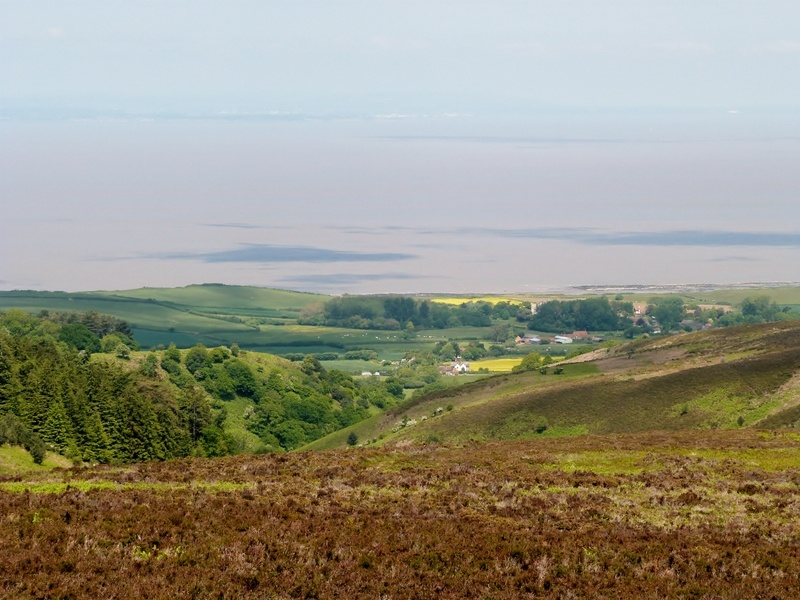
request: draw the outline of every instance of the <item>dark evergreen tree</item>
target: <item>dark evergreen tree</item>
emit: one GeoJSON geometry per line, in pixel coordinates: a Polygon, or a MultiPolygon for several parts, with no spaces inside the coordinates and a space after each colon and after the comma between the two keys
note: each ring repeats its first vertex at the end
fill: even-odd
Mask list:
{"type": "Polygon", "coordinates": [[[68,344],[69,346],[78,350],[84,350],[90,353],[101,351],[100,338],[88,328],[84,325],[76,323],[63,325],[59,334],[59,340],[68,344]]]}
{"type": "Polygon", "coordinates": [[[13,347],[11,341],[0,331],[0,414],[7,413],[15,413],[19,411],[18,401],[18,397],[21,387],[18,380],[16,372],[14,359],[12,355],[13,351],[13,347]]]}
{"type": "Polygon", "coordinates": [[[64,454],[75,446],[75,442],[67,413],[60,399],[56,399],[51,402],[47,412],[46,418],[41,429],[41,436],[45,442],[49,444],[57,453],[64,454]]]}
{"type": "Polygon", "coordinates": [[[111,442],[98,412],[91,412],[86,420],[86,424],[85,441],[83,445],[83,457],[85,461],[92,462],[106,463],[110,462],[112,458],[112,454],[110,450],[111,442]]]}

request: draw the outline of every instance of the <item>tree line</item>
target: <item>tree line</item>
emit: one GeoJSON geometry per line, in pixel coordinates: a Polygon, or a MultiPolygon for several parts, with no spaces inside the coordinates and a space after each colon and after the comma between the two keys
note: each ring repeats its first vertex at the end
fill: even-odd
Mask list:
{"type": "Polygon", "coordinates": [[[633,306],[631,302],[611,301],[604,297],[564,301],[555,300],[542,303],[536,307],[536,311],[529,323],[529,329],[548,332],[569,332],[578,330],[595,331],[610,331],[621,330],[630,325],[630,318],[633,314],[633,306]]]}
{"type": "Polygon", "coordinates": [[[529,312],[529,308],[505,301],[493,303],[483,301],[465,302],[458,305],[453,305],[405,296],[342,296],[330,300],[313,313],[303,315],[300,320],[301,324],[367,329],[396,330],[440,329],[462,326],[486,327],[491,325],[494,320],[506,320],[515,318],[520,312],[529,312]]]}
{"type": "MultiPolygon", "coordinates": [[[[24,438],[43,441],[47,448],[78,462],[132,462],[180,457],[195,453],[216,454],[202,447],[200,436],[191,435],[192,411],[190,405],[191,393],[177,394],[164,383],[149,379],[114,362],[89,360],[88,355],[51,338],[14,335],[0,328],[0,416],[24,438]]],[[[34,459],[40,462],[44,453],[32,453],[34,459]]]]}
{"type": "Polygon", "coordinates": [[[381,380],[357,380],[343,371],[325,369],[314,355],[306,355],[301,361],[294,363],[275,358],[270,368],[245,359],[254,355],[242,352],[234,347],[230,350],[223,348],[206,349],[203,345],[197,345],[182,354],[173,345],[162,354],[160,365],[177,387],[186,389],[199,384],[216,402],[216,406],[225,409],[225,402],[240,397],[252,400],[252,405],[244,414],[246,428],[258,436],[262,443],[264,451],[276,451],[293,449],[369,417],[373,406],[382,409],[395,404],[403,397],[402,387],[398,389],[381,380]]]}

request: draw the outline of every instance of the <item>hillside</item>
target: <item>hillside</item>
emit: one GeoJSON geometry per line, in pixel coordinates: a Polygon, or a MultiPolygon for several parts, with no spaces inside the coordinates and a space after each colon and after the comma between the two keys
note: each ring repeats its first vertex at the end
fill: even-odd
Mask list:
{"type": "Polygon", "coordinates": [[[219,346],[210,349],[200,345],[182,351],[172,345],[162,350],[136,352],[123,342],[124,332],[101,331],[104,326],[128,330],[123,321],[96,319],[92,312],[69,315],[85,323],[63,321],[58,314],[36,317],[18,309],[0,313],[0,442],[25,447],[34,461],[41,464],[48,449],[79,463],[123,463],[170,459],[188,456],[217,456],[241,452],[269,452],[289,450],[356,422],[397,403],[404,393],[401,385],[391,388],[379,378],[357,380],[342,371],[327,370],[310,355],[299,363],[266,354],[219,346]]]}
{"type": "Polygon", "coordinates": [[[11,309],[20,309],[33,314],[44,312],[93,312],[118,318],[128,323],[135,338],[142,348],[166,347],[171,343],[182,349],[202,344],[208,347],[236,345],[249,350],[281,355],[343,353],[355,349],[374,349],[385,359],[399,360],[405,353],[432,346],[436,341],[454,338],[474,340],[486,338],[489,327],[452,327],[421,339],[408,339],[398,330],[366,330],[357,328],[299,324],[304,311],[314,308],[318,309],[332,297],[318,294],[254,287],[204,284],[175,288],[145,288],[133,290],[76,292],[0,291],[0,312],[11,309]]]}
{"type": "Polygon", "coordinates": [[[307,446],[320,449],[342,446],[351,432],[364,443],[388,444],[407,440],[453,442],[668,430],[795,426],[800,420],[800,321],[736,327],[639,340],[586,354],[548,368],[545,375],[537,371],[491,377],[470,385],[434,392],[307,446]]]}
{"type": "Polygon", "coordinates": [[[797,435],[739,429],[541,439],[465,445],[431,444],[325,452],[197,459],[28,474],[0,480],[0,596],[11,598],[151,598],[497,598],[794,598],[800,585],[800,494],[800,442],[797,435]]]}
{"type": "Polygon", "coordinates": [[[200,343],[210,346],[238,344],[242,347],[256,345],[264,340],[257,325],[264,324],[278,325],[295,321],[305,306],[326,300],[328,296],[265,288],[208,284],[174,288],[145,288],[136,290],[79,292],[0,291],[0,310],[20,308],[33,313],[42,311],[63,312],[84,312],[91,311],[116,317],[129,323],[136,338],[144,348],[174,343],[180,347],[188,347],[200,343]]]}

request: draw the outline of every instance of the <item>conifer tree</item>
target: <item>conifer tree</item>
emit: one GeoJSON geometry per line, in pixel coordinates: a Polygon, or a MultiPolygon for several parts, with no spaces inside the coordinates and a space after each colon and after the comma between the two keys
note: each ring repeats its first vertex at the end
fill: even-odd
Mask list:
{"type": "Polygon", "coordinates": [[[201,437],[204,429],[212,422],[212,416],[210,404],[206,395],[197,385],[184,390],[181,400],[180,407],[182,419],[185,428],[191,437],[192,443],[196,444],[201,437]]]}
{"type": "Polygon", "coordinates": [[[83,458],[87,461],[92,462],[109,463],[112,457],[110,450],[110,438],[106,432],[98,412],[94,411],[89,414],[86,420],[86,425],[85,440],[83,448],[83,458]]]}
{"type": "Polygon", "coordinates": [[[4,336],[0,334],[0,414],[7,413],[17,413],[19,407],[17,401],[20,390],[20,386],[14,366],[12,355],[12,345],[4,336]]]}
{"type": "Polygon", "coordinates": [[[44,441],[48,443],[59,453],[64,454],[75,445],[75,441],[72,435],[72,431],[66,411],[62,402],[59,398],[51,402],[48,410],[46,419],[42,427],[41,434],[44,441]]]}

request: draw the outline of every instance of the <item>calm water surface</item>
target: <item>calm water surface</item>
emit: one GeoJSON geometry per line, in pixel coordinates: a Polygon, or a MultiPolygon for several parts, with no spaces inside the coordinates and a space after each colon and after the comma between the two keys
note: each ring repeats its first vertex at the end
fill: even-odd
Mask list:
{"type": "Polygon", "coordinates": [[[575,284],[797,281],[800,260],[800,125],[796,116],[720,112],[700,115],[554,115],[504,120],[457,115],[388,115],[368,118],[136,119],[0,123],[0,288],[87,290],[218,282],[340,293],[399,292],[523,292],[556,289],[575,284]]]}

